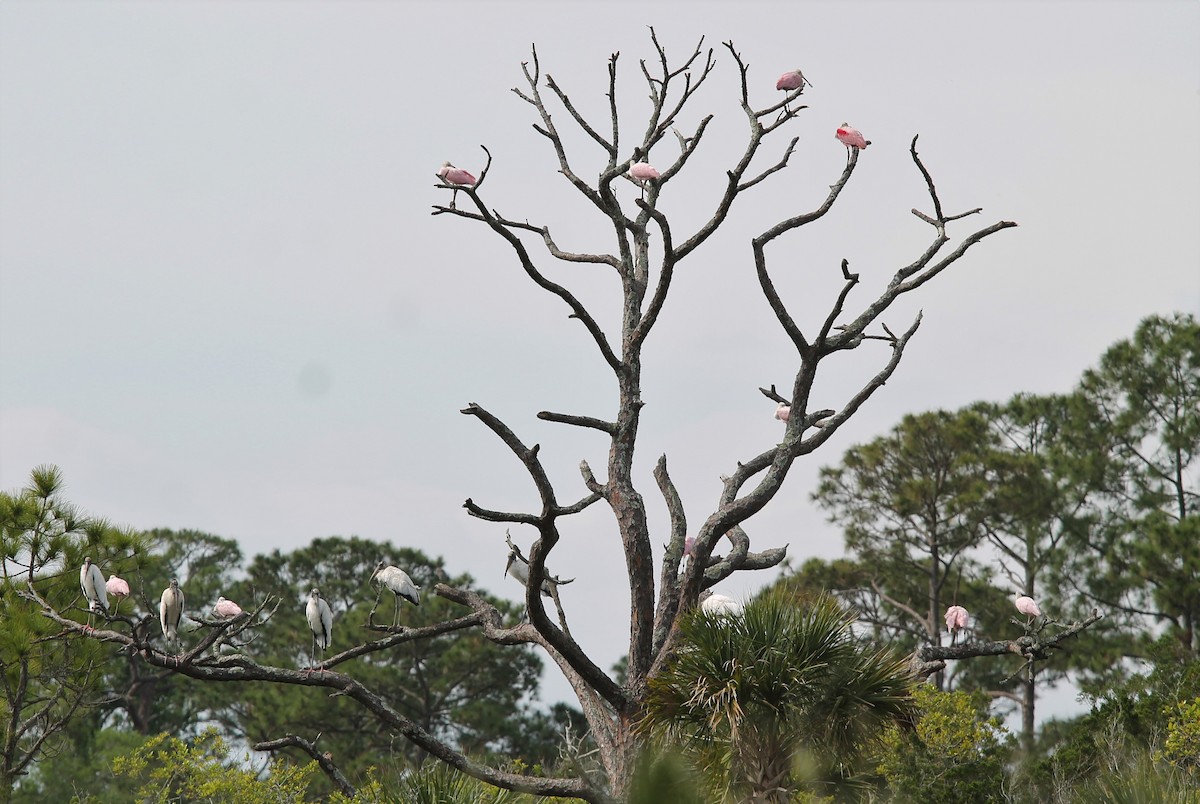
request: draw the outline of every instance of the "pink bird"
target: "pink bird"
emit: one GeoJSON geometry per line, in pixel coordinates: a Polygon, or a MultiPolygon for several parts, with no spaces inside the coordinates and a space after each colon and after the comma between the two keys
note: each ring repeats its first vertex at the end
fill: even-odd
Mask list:
{"type": "Polygon", "coordinates": [[[694,555],[695,539],[692,535],[685,538],[684,549],[684,555],[689,557],[694,555]]]}
{"type": "Polygon", "coordinates": [[[1032,597],[1024,595],[1018,595],[1015,599],[1015,605],[1018,611],[1030,618],[1030,623],[1035,618],[1041,616],[1041,612],[1037,604],[1032,597]]]}
{"type": "Polygon", "coordinates": [[[969,623],[969,616],[968,612],[964,607],[957,605],[952,605],[947,610],[945,614],[946,627],[952,638],[951,645],[953,645],[958,632],[966,628],[969,623]]]}
{"type": "Polygon", "coordinates": [[[436,174],[447,184],[461,186],[474,186],[477,180],[472,174],[465,170],[456,167],[446,160],[436,174]]]}
{"type": "Polygon", "coordinates": [[[106,592],[117,599],[114,605],[114,610],[119,607],[121,599],[129,596],[130,590],[128,583],[114,574],[111,574],[106,584],[106,592]]]}
{"type": "Polygon", "coordinates": [[[450,207],[455,209],[457,194],[457,189],[461,186],[475,186],[477,181],[475,177],[467,171],[454,166],[446,160],[436,174],[445,183],[454,188],[450,207]]]}
{"type": "Polygon", "coordinates": [[[790,405],[780,402],[775,411],[774,417],[782,422],[787,423],[790,416],[790,405]]]}
{"type": "Polygon", "coordinates": [[[803,75],[800,69],[796,69],[782,74],[777,81],[776,86],[777,90],[786,91],[802,90],[806,86],[812,86],[803,75]]]}
{"type": "Polygon", "coordinates": [[[648,163],[643,161],[631,162],[628,174],[642,186],[642,195],[644,198],[647,183],[651,180],[657,180],[661,177],[658,170],[648,163]]]}
{"type": "Polygon", "coordinates": [[[218,598],[213,610],[214,614],[218,617],[224,619],[231,619],[244,612],[236,603],[222,596],[218,598]]]}
{"type": "Polygon", "coordinates": [[[860,131],[844,121],[841,126],[836,130],[835,137],[847,147],[847,153],[849,158],[851,147],[861,149],[865,149],[872,142],[865,139],[860,131]]]}

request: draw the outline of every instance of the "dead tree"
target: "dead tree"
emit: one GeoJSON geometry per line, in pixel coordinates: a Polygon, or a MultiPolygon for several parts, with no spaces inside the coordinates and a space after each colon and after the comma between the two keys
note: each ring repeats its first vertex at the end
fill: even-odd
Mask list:
{"type": "MultiPolygon", "coordinates": [[[[538,534],[529,553],[528,622],[505,628],[499,613],[475,593],[438,584],[433,593],[463,605],[471,613],[429,629],[388,628],[386,637],[351,648],[306,671],[261,666],[243,654],[213,656],[194,649],[179,657],[127,632],[101,629],[85,636],[120,643],[153,665],[195,678],[216,681],[259,681],[321,687],[359,703],[401,735],[463,772],[504,789],[601,802],[623,799],[640,745],[637,730],[648,681],[671,656],[678,637],[678,620],[703,591],[738,571],[768,569],[784,560],[786,547],[753,550],[744,522],[776,497],[794,461],[822,446],[894,373],[921,317],[896,334],[881,320],[894,301],[944,272],[984,238],[1017,224],[1003,220],[976,230],[951,245],[949,223],[981,211],[945,214],[933,180],[911,142],[910,157],[928,192],[933,212],[912,212],[934,231],[929,245],[912,261],[899,267],[878,297],[851,313],[845,307],[860,278],[843,259],[837,267],[843,283],[824,318],[813,325],[796,322],[772,281],[767,254],[783,236],[818,220],[830,210],[857,169],[859,152],[853,148],[820,205],[772,223],[749,242],[760,289],[795,351],[795,374],[784,393],[762,392],[791,407],[782,439],[731,467],[705,521],[690,528],[663,455],[653,471],[670,524],[656,584],[655,546],[664,540],[651,534],[645,499],[633,480],[642,405],[642,350],[667,303],[675,269],[707,242],[749,190],[784,171],[800,140],[794,136],[759,164],[762,147],[807,107],[797,103],[803,88],[755,109],[748,67],[731,42],[723,43],[741,79],[739,103],[747,124],[746,148],[711,201],[711,215],[695,231],[676,232],[660,202],[670,184],[698,156],[712,116],[700,117],[687,137],[678,132],[685,110],[717,66],[713,51],[700,42],[684,63],[674,67],[651,29],[655,57],[639,65],[652,105],[645,127],[630,144],[618,122],[618,53],[608,60],[609,121],[601,128],[590,123],[550,75],[542,73],[536,49],[522,68],[526,85],[514,91],[535,113],[534,129],[553,148],[561,175],[588,202],[613,241],[610,253],[575,253],[560,246],[546,226],[505,216],[487,204],[485,191],[492,155],[474,185],[437,184],[439,189],[465,195],[468,203],[435,206],[432,214],[452,216],[495,232],[529,280],[559,299],[587,335],[613,376],[618,395],[617,407],[608,418],[541,410],[538,419],[596,431],[607,437],[607,460],[602,474],[581,460],[579,489],[563,501],[533,446],[483,406],[472,402],[461,411],[489,428],[523,465],[540,499],[536,512],[495,511],[466,500],[468,514],[490,522],[531,526],[538,534]],[[499,644],[533,643],[541,646],[573,686],[598,748],[605,778],[542,778],[511,773],[481,765],[421,729],[338,666],[353,658],[461,628],[476,628],[499,644]],[[540,594],[547,560],[561,539],[561,521],[603,501],[611,510],[627,573],[631,615],[626,681],[619,685],[547,612],[540,594]],[[544,249],[549,258],[610,271],[621,288],[620,333],[610,338],[572,290],[546,276],[530,251],[544,249]],[[878,370],[836,410],[810,410],[810,398],[823,360],[867,344],[882,346],[878,370]],[[579,129],[607,157],[604,169],[592,180],[577,173],[550,108],[579,129]],[[653,157],[661,175],[642,183],[642,196],[620,199],[631,163],[653,157]],[[723,556],[714,555],[718,542],[728,536],[733,547],[723,556]],[[685,538],[690,529],[695,539],[692,557],[685,557],[685,538]]],[[[34,596],[30,598],[72,635],[83,631],[34,596]]]]}

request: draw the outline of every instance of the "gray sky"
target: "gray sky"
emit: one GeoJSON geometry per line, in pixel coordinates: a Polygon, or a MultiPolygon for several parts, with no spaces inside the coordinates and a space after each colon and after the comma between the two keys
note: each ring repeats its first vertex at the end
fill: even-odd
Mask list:
{"type": "MultiPolygon", "coordinates": [[[[864,279],[847,306],[856,312],[928,244],[932,230],[908,212],[931,204],[907,152],[914,133],[948,212],[984,209],[951,229],[952,236],[1004,218],[1021,224],[981,243],[960,264],[884,316],[894,330],[926,314],[897,374],[832,441],[794,469],[780,497],[747,525],[756,550],[788,542],[793,559],[841,554],[840,535],[808,501],[818,467],[892,427],[905,413],[1070,389],[1082,371],[1147,315],[1200,308],[1200,3],[318,3],[9,3],[0,4],[0,489],[19,488],[37,463],[63,467],[69,500],[123,525],[199,529],[238,539],[248,555],[335,534],[390,540],[444,556],[453,571],[470,571],[482,586],[518,599],[520,588],[504,577],[504,528],[467,518],[462,500],[504,510],[536,507],[535,492],[519,464],[479,422],[457,411],[475,400],[541,448],[563,500],[583,496],[578,460],[604,468],[601,437],[536,420],[538,409],[611,416],[614,382],[576,321],[526,279],[500,239],[468,221],[428,216],[442,159],[479,172],[485,143],[495,157],[485,199],[508,216],[548,224],[564,248],[608,251],[607,230],[562,178],[546,141],[530,129],[534,111],[512,94],[531,46],[584,113],[605,127],[606,57],[619,50],[625,143],[640,135],[648,105],[636,60],[653,56],[646,24],[679,60],[705,35],[718,71],[679,121],[687,132],[707,113],[717,115],[690,172],[665,187],[659,206],[684,233],[708,218],[725,171],[744,150],[745,121],[735,101],[735,67],[720,43],[731,38],[750,65],[754,106],[774,103],[776,76],[798,66],[815,83],[791,132],[763,148],[762,165],[773,163],[791,134],[801,138],[790,167],[742,199],[721,234],[680,266],[668,305],[646,349],[640,483],[661,534],[666,519],[649,470],[665,451],[692,522],[703,521],[720,491],[718,476],[775,442],[781,429],[758,385],[790,386],[797,362],[755,283],[748,239],[779,220],[817,205],[846,158],[832,131],[847,119],[874,141],[832,213],[771,247],[772,275],[803,326],[816,327],[837,292],[843,256],[864,279]]],[[[597,506],[568,523],[550,569],[579,581],[562,592],[575,635],[605,665],[623,653],[628,626],[624,569],[610,515],[597,506]]],[[[835,408],[888,357],[881,345],[830,362],[816,391],[817,406],[835,408]]],[[[575,289],[613,332],[615,284],[602,268],[544,264],[549,275],[575,289]]],[[[573,161],[584,176],[595,176],[602,154],[572,135],[573,161]]],[[[765,572],[732,578],[721,591],[745,596],[774,577],[765,572]]],[[[670,162],[678,145],[665,141],[650,161],[670,162]]],[[[545,697],[567,697],[566,685],[547,679],[545,697]]]]}

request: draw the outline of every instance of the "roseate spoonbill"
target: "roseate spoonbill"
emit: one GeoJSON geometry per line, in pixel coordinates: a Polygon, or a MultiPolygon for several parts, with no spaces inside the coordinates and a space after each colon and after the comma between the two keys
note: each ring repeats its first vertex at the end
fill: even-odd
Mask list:
{"type": "Polygon", "coordinates": [[[416,606],[420,605],[420,587],[414,584],[408,574],[397,567],[388,565],[381,561],[372,575],[372,580],[377,582],[380,586],[380,594],[385,587],[394,594],[396,607],[394,615],[393,628],[398,625],[400,614],[400,598],[404,599],[416,606]]]}
{"type": "Polygon", "coordinates": [[[742,605],[732,598],[719,593],[714,593],[710,590],[706,590],[700,594],[698,599],[702,611],[708,614],[736,616],[742,614],[742,605]]]}
{"type": "Polygon", "coordinates": [[[234,602],[220,595],[213,609],[214,615],[223,619],[232,619],[243,613],[243,609],[234,602]]]}
{"type": "MultiPolygon", "coordinates": [[[[510,574],[524,586],[528,586],[529,574],[529,563],[515,549],[510,551],[504,574],[510,574]]],[[[540,588],[541,594],[546,597],[553,597],[553,587],[571,583],[574,579],[563,580],[546,573],[540,588]]]]}
{"type": "Polygon", "coordinates": [[[306,618],[313,636],[313,648],[310,654],[310,669],[315,663],[315,652],[319,647],[323,656],[331,641],[332,611],[328,603],[320,596],[319,589],[313,587],[305,610],[306,618]]]}
{"type": "Polygon", "coordinates": [[[844,121],[841,126],[836,130],[835,137],[846,146],[849,160],[851,146],[860,149],[865,149],[872,142],[865,139],[860,131],[844,121]]]}
{"type": "Polygon", "coordinates": [[[90,557],[85,557],[79,576],[81,588],[85,597],[88,601],[89,614],[88,629],[93,627],[94,617],[97,612],[106,613],[108,605],[106,584],[100,568],[92,563],[90,557]]]}
{"type": "Polygon", "coordinates": [[[649,181],[660,179],[660,174],[658,170],[648,163],[644,161],[636,161],[631,163],[629,170],[629,175],[641,184],[643,199],[645,194],[645,189],[649,181]]]}
{"type": "Polygon", "coordinates": [[[106,583],[106,592],[116,598],[114,605],[114,611],[118,608],[122,599],[129,596],[130,590],[128,583],[124,580],[112,573],[106,583]]]}
{"type": "Polygon", "coordinates": [[[165,639],[170,642],[178,641],[178,628],[181,620],[185,599],[177,578],[172,578],[169,587],[162,592],[160,599],[159,611],[162,631],[165,639]]]}
{"type": "Polygon", "coordinates": [[[1027,625],[1032,623],[1035,618],[1041,616],[1040,610],[1037,604],[1033,598],[1027,595],[1019,594],[1015,599],[1015,605],[1018,611],[1030,618],[1027,625]]]}
{"type": "Polygon", "coordinates": [[[457,188],[461,186],[474,186],[477,181],[475,177],[467,171],[454,166],[446,160],[436,174],[445,183],[454,187],[451,204],[451,208],[455,207],[457,192],[457,188]]]}
{"type": "Polygon", "coordinates": [[[695,543],[695,539],[692,535],[685,538],[683,555],[690,557],[694,555],[695,543]]]}
{"type": "Polygon", "coordinates": [[[787,423],[790,416],[790,405],[785,403],[779,403],[775,412],[774,417],[782,422],[787,423]]]}
{"type": "Polygon", "coordinates": [[[968,612],[964,607],[957,605],[952,605],[947,610],[945,614],[946,627],[952,638],[951,645],[955,643],[957,633],[967,627],[969,623],[969,616],[968,612]]]}
{"type": "Polygon", "coordinates": [[[802,90],[806,86],[812,86],[810,82],[806,79],[800,69],[795,70],[783,73],[777,81],[776,86],[777,90],[786,91],[802,90]]]}
{"type": "MultiPolygon", "coordinates": [[[[800,69],[782,73],[776,83],[777,90],[790,92],[797,91],[797,95],[802,94],[803,90],[805,86],[812,86],[810,82],[806,79],[800,69]]],[[[788,107],[788,101],[791,96],[789,95],[784,104],[785,111],[790,111],[788,107]]]]}

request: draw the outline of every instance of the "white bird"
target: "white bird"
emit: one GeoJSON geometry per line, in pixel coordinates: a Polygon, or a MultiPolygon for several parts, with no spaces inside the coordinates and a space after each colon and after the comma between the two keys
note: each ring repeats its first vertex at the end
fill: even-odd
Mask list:
{"type": "Polygon", "coordinates": [[[394,594],[396,606],[394,615],[393,628],[398,625],[400,614],[400,599],[402,598],[410,602],[415,606],[420,606],[420,591],[421,587],[414,584],[406,572],[394,566],[387,565],[381,560],[372,576],[372,580],[377,582],[382,589],[386,588],[394,594]]]}
{"type": "Polygon", "coordinates": [[[700,594],[699,599],[701,610],[707,614],[736,616],[741,614],[743,609],[742,605],[734,599],[719,593],[714,593],[710,590],[706,590],[700,594]]]}
{"type": "Polygon", "coordinates": [[[243,609],[234,602],[220,595],[213,609],[214,615],[223,619],[232,619],[243,613],[243,609]]]}
{"type": "Polygon", "coordinates": [[[112,573],[106,583],[106,592],[116,598],[114,605],[114,611],[119,608],[120,602],[123,598],[128,597],[130,593],[128,582],[112,573]]]}
{"type": "Polygon", "coordinates": [[[1037,617],[1041,616],[1040,609],[1032,597],[1019,593],[1014,602],[1018,611],[1030,618],[1028,625],[1037,617]]]}
{"type": "Polygon", "coordinates": [[[969,616],[968,612],[964,607],[957,605],[952,605],[947,610],[945,614],[945,620],[947,629],[951,636],[951,646],[955,643],[957,633],[967,627],[969,623],[969,616]]]}
{"type": "Polygon", "coordinates": [[[790,405],[786,403],[779,403],[775,412],[774,417],[782,422],[787,423],[790,416],[790,405]]]}
{"type": "MultiPolygon", "coordinates": [[[[515,549],[510,551],[505,571],[505,575],[510,574],[524,586],[528,587],[529,573],[529,563],[515,549]]],[[[546,597],[553,597],[553,588],[558,585],[570,584],[574,579],[563,580],[546,573],[540,588],[541,594],[546,597]]]]}
{"type": "Polygon", "coordinates": [[[106,584],[103,574],[98,566],[92,564],[90,557],[86,557],[80,571],[80,583],[84,596],[88,600],[89,614],[88,629],[92,628],[94,616],[97,612],[106,613],[108,605],[106,584]]]}
{"type": "Polygon", "coordinates": [[[160,599],[159,610],[161,626],[165,640],[173,642],[178,641],[178,628],[180,623],[185,602],[184,594],[180,588],[178,578],[172,578],[169,587],[162,592],[160,599]]]}
{"type": "Polygon", "coordinates": [[[323,653],[330,645],[333,615],[329,604],[320,596],[319,589],[313,588],[310,594],[310,598],[306,606],[306,618],[313,636],[313,649],[310,655],[310,667],[315,664],[315,652],[319,648],[323,653]]]}

